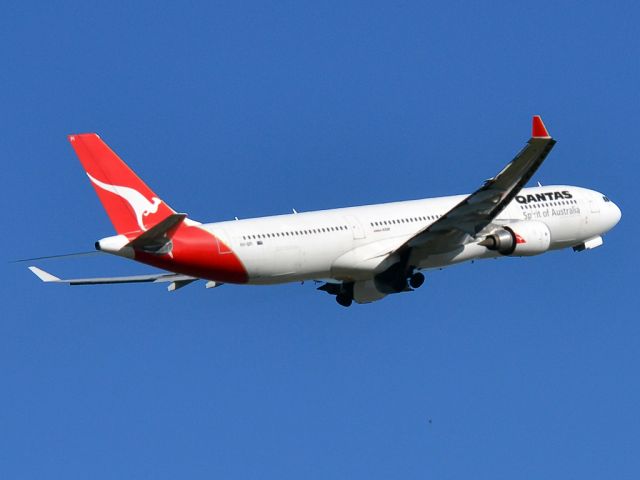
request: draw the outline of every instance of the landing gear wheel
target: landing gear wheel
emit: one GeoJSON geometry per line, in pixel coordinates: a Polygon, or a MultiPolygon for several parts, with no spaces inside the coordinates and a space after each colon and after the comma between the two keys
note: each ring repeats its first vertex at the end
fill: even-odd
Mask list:
{"type": "Polygon", "coordinates": [[[347,307],[351,306],[353,299],[352,297],[346,294],[341,293],[336,296],[336,302],[342,306],[347,307]]]}
{"type": "Polygon", "coordinates": [[[425,280],[425,276],[422,273],[418,272],[412,275],[409,280],[409,285],[414,289],[420,288],[419,287],[423,284],[425,280]]]}

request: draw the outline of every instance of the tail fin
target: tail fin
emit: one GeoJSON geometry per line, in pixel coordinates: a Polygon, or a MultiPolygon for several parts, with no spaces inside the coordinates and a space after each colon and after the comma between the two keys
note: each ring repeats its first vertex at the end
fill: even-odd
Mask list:
{"type": "Polygon", "coordinates": [[[85,170],[117,233],[122,234],[145,231],[157,224],[167,217],[175,212],[154,193],[95,133],[70,135],[69,140],[85,170]]]}

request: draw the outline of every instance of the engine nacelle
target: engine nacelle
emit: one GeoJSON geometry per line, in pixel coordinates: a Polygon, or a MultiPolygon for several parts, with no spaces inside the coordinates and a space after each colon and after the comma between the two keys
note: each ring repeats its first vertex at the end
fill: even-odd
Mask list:
{"type": "Polygon", "coordinates": [[[510,256],[530,256],[540,254],[546,252],[549,248],[551,241],[551,234],[547,225],[542,222],[534,221],[522,221],[505,226],[495,231],[489,235],[482,241],[478,244],[486,247],[490,250],[498,251],[500,254],[510,256]]]}
{"type": "Polygon", "coordinates": [[[381,292],[377,289],[374,280],[366,280],[364,281],[358,281],[354,283],[353,288],[353,297],[356,302],[361,304],[364,303],[370,303],[381,299],[385,297],[386,293],[381,292]]]}

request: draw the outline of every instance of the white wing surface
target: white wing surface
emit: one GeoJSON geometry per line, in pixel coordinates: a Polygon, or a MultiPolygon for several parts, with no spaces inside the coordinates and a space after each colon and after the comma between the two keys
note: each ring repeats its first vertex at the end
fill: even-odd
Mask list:
{"type": "Polygon", "coordinates": [[[68,279],[61,279],[35,266],[30,266],[29,269],[39,278],[45,282],[60,283],[72,285],[87,285],[108,284],[131,283],[139,283],[150,282],[154,283],[167,282],[172,282],[168,290],[174,290],[186,285],[198,279],[199,278],[173,273],[168,273],[141,275],[131,276],[109,277],[86,278],[68,279]]]}

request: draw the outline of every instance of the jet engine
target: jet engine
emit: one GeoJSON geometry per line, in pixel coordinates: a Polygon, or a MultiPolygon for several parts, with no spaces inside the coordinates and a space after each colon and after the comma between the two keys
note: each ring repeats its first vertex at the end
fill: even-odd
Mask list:
{"type": "Polygon", "coordinates": [[[479,244],[506,256],[532,256],[546,252],[549,248],[551,240],[550,230],[545,223],[536,221],[522,221],[505,226],[493,232],[485,237],[479,244]]]}

